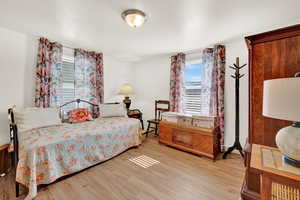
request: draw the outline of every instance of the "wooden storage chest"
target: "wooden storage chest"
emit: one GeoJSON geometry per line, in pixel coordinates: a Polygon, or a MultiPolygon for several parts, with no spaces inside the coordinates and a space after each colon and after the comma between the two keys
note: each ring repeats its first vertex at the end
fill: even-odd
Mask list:
{"type": "Polygon", "coordinates": [[[218,135],[216,129],[208,129],[190,126],[180,125],[176,123],[172,122],[164,121],[164,120],[160,122],[159,129],[159,142],[163,144],[177,148],[200,156],[204,156],[215,160],[217,156],[220,151],[220,146],[218,140],[218,135]]]}

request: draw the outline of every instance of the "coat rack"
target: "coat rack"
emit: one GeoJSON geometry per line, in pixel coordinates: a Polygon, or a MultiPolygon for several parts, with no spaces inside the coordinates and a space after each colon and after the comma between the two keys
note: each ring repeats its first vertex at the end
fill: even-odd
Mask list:
{"type": "Polygon", "coordinates": [[[237,149],[240,153],[243,158],[244,156],[244,155],[242,147],[240,143],[239,136],[240,136],[239,129],[239,81],[245,74],[240,75],[240,71],[244,66],[245,68],[246,64],[239,66],[239,57],[236,58],[236,63],[231,66],[229,66],[230,68],[235,70],[235,74],[230,76],[235,79],[235,100],[236,110],[235,128],[235,141],[233,145],[223,154],[223,159],[226,159],[227,155],[231,153],[234,149],[237,149]]]}

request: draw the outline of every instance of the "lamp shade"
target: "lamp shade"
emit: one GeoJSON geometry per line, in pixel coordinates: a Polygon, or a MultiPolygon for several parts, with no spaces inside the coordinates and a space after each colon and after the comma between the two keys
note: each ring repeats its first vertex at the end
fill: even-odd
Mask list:
{"type": "Polygon", "coordinates": [[[288,78],[276,79],[264,81],[263,102],[263,116],[279,119],[297,122],[300,122],[300,77],[294,78],[288,78]]]}
{"type": "Polygon", "coordinates": [[[127,84],[123,84],[118,94],[123,95],[127,95],[135,93],[134,92],[132,86],[130,84],[126,83],[127,84]]]}

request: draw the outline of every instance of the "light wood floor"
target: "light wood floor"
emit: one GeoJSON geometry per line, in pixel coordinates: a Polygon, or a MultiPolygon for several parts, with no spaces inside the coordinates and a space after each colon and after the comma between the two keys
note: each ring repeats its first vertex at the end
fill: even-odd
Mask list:
{"type": "MultiPolygon", "coordinates": [[[[106,162],[69,177],[58,182],[49,185],[40,189],[36,199],[59,200],[97,200],[101,199],[108,200],[238,200],[244,172],[242,159],[236,154],[229,155],[227,160],[219,160],[215,162],[205,158],[201,158],[163,145],[158,144],[157,139],[149,137],[139,148],[131,149],[120,155],[106,162]],[[132,163],[127,159],[142,155],[146,155],[161,162],[149,168],[145,169],[132,163]]],[[[14,184],[13,175],[12,173],[0,179],[0,200],[14,199],[14,184]]],[[[17,199],[25,199],[23,195],[17,199]]]]}

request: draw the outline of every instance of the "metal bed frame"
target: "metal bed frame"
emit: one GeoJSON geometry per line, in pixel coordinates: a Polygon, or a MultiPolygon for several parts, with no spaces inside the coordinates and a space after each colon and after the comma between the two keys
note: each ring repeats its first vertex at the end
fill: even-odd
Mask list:
{"type": "MultiPolygon", "coordinates": [[[[10,137],[10,141],[12,141],[14,148],[12,159],[14,160],[12,162],[16,170],[17,170],[17,166],[19,159],[19,149],[18,134],[18,130],[17,125],[15,122],[14,114],[13,112],[13,108],[9,108],[8,111],[8,116],[10,123],[9,122],[10,137]]],[[[77,99],[72,101],[71,101],[59,106],[60,110],[59,115],[61,119],[62,115],[62,108],[72,103],[77,103],[77,108],[79,108],[79,105],[81,102],[89,104],[94,108],[96,108],[96,112],[99,112],[99,105],[95,104],[85,100],[77,99]]],[[[20,183],[18,183],[15,179],[15,183],[16,197],[19,197],[20,193],[19,194],[20,183]]],[[[111,103],[114,104],[119,104],[117,103],[111,103]]],[[[15,170],[15,175],[16,175],[16,171],[15,170]]]]}

